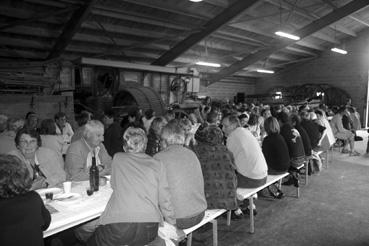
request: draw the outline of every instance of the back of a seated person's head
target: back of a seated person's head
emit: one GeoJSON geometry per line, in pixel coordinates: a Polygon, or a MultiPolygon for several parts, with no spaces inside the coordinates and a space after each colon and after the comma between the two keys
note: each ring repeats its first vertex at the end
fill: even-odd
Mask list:
{"type": "Polygon", "coordinates": [[[10,155],[0,155],[0,199],[7,199],[21,195],[27,193],[30,189],[32,184],[32,180],[29,172],[27,168],[20,159],[14,156],[10,155]]]}
{"type": "Polygon", "coordinates": [[[217,123],[218,119],[218,113],[215,111],[211,111],[211,112],[207,114],[207,119],[206,119],[209,124],[213,124],[217,123]]]}
{"type": "Polygon", "coordinates": [[[284,112],[280,112],[278,113],[276,118],[283,124],[290,124],[290,118],[288,114],[284,112]]]}
{"type": "Polygon", "coordinates": [[[213,126],[208,126],[210,127],[206,127],[203,131],[203,138],[201,138],[201,141],[207,143],[211,145],[216,145],[223,144],[224,136],[222,131],[219,127],[213,126]]]}
{"type": "Polygon", "coordinates": [[[249,118],[248,125],[253,126],[257,124],[258,124],[258,115],[254,113],[251,113],[249,118]]]}
{"type": "Polygon", "coordinates": [[[43,135],[56,135],[56,130],[55,121],[52,119],[45,119],[43,120],[42,120],[40,128],[40,134],[43,135]]]}
{"type": "Polygon", "coordinates": [[[90,119],[91,121],[91,115],[90,113],[86,111],[82,111],[79,115],[76,116],[76,119],[78,126],[82,126],[86,124],[90,119]]]}
{"type": "Polygon", "coordinates": [[[266,132],[268,135],[275,134],[276,134],[280,132],[280,127],[277,119],[276,118],[271,116],[266,119],[265,118],[264,124],[264,128],[266,132]]]}
{"type": "Polygon", "coordinates": [[[146,119],[152,119],[150,118],[154,117],[155,112],[154,111],[153,109],[147,109],[144,113],[146,119]]]}
{"type": "Polygon", "coordinates": [[[123,147],[125,151],[125,152],[132,153],[140,153],[145,152],[147,144],[147,138],[146,134],[144,130],[140,128],[128,127],[123,136],[123,147]]]}
{"type": "Polygon", "coordinates": [[[229,115],[223,118],[227,120],[228,120],[230,126],[231,125],[236,127],[240,127],[241,126],[240,121],[237,115],[238,114],[233,114],[229,115]]]}
{"type": "Polygon", "coordinates": [[[164,140],[167,145],[183,145],[185,142],[185,132],[183,128],[179,125],[178,121],[175,121],[173,120],[169,122],[168,123],[167,125],[163,127],[161,135],[161,139],[164,140]]]}
{"type": "Polygon", "coordinates": [[[295,113],[294,113],[292,114],[291,114],[290,118],[292,125],[299,127],[301,123],[301,119],[299,115],[295,113]]]}

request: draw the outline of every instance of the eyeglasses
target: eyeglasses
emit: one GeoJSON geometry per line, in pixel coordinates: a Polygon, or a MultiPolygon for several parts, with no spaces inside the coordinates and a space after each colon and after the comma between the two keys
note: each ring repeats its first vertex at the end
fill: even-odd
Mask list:
{"type": "Polygon", "coordinates": [[[28,145],[33,145],[37,144],[37,140],[33,140],[35,139],[29,141],[25,140],[21,140],[20,139],[19,144],[23,146],[28,145]]]}

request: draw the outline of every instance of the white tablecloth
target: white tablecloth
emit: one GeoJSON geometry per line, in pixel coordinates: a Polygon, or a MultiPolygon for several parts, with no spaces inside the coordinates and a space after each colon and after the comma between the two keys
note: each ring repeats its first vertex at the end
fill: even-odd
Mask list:
{"type": "Polygon", "coordinates": [[[88,221],[95,218],[99,217],[104,210],[109,199],[112,193],[112,189],[111,189],[109,184],[100,187],[99,191],[94,193],[90,196],[87,195],[86,190],[89,185],[88,181],[82,182],[72,182],[72,193],[77,193],[81,195],[81,197],[74,201],[53,201],[48,204],[54,208],[59,211],[51,214],[51,223],[48,229],[44,233],[44,238],[59,232],[88,221]]]}

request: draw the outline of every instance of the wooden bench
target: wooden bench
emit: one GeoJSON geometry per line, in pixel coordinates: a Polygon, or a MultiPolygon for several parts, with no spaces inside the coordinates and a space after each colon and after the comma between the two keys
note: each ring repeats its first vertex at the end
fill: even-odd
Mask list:
{"type": "MultiPolygon", "coordinates": [[[[208,223],[212,223],[213,237],[213,245],[216,246],[218,245],[218,237],[217,222],[217,218],[221,215],[227,211],[224,209],[213,209],[209,210],[206,210],[205,213],[204,217],[201,222],[194,226],[190,228],[182,230],[187,237],[187,246],[191,246],[192,244],[192,233],[204,225],[208,223]]],[[[176,243],[178,246],[179,240],[176,238],[171,237],[173,236],[166,235],[166,233],[163,229],[163,228],[159,227],[159,234],[163,234],[165,238],[169,238],[173,239],[178,242],[176,243]]]]}
{"type": "MultiPolygon", "coordinates": [[[[244,200],[248,198],[249,199],[250,221],[250,233],[254,233],[254,217],[253,213],[254,207],[254,203],[253,199],[255,194],[265,188],[275,183],[275,182],[279,182],[279,186],[281,189],[282,185],[282,179],[290,174],[286,172],[286,173],[281,174],[277,175],[268,175],[267,178],[266,184],[256,188],[237,188],[237,199],[240,200],[244,200]]],[[[230,225],[231,211],[228,211],[227,218],[227,225],[230,225]]]]}

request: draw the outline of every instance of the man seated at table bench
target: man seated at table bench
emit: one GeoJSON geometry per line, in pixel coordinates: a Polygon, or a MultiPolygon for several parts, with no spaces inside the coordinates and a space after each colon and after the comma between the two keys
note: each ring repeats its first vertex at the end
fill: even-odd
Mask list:
{"type": "Polygon", "coordinates": [[[164,149],[160,152],[154,155],[154,158],[162,162],[166,169],[169,188],[173,203],[176,220],[176,224],[179,229],[187,229],[197,224],[203,219],[207,205],[205,197],[203,176],[200,163],[194,152],[183,146],[185,142],[185,132],[176,121],[170,121],[162,130],[161,137],[164,149]]]}
{"type": "Polygon", "coordinates": [[[110,173],[112,159],[105,148],[103,144],[104,136],[104,128],[103,124],[99,121],[95,120],[91,120],[84,126],[83,137],[80,139],[72,143],[68,149],[66,156],[65,167],[66,172],[69,180],[78,181],[89,180],[89,169],[92,164],[92,157],[95,156],[98,167],[101,175],[111,174],[110,173]]]}
{"type": "MultiPolygon", "coordinates": [[[[225,117],[222,121],[223,131],[227,137],[227,148],[233,153],[237,170],[238,188],[255,188],[264,185],[267,179],[267,164],[257,139],[253,136],[251,132],[245,128],[241,127],[238,117],[235,115],[231,115],[225,117]]],[[[246,207],[243,212],[248,214],[248,208],[246,207]]],[[[234,213],[242,215],[237,209],[234,213]]]]}
{"type": "Polygon", "coordinates": [[[155,240],[158,234],[158,230],[159,224],[162,220],[162,215],[169,224],[175,225],[174,211],[171,200],[166,172],[163,163],[154,159],[145,153],[147,138],[143,129],[130,127],[125,132],[123,136],[125,153],[119,153],[115,154],[112,165],[111,184],[113,192],[109,201],[104,211],[99,219],[76,230],[76,236],[83,241],[88,239],[87,245],[145,245],[155,240]]]}

